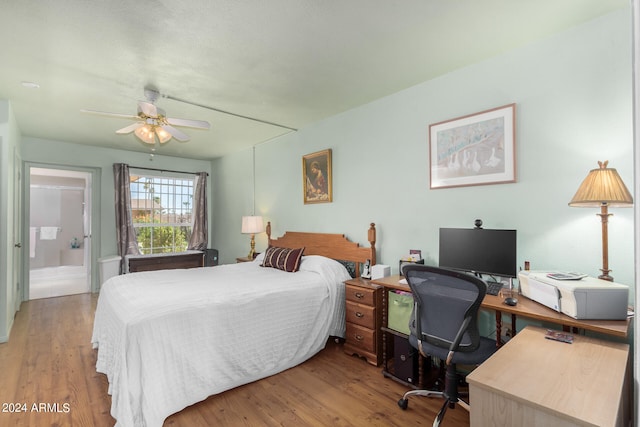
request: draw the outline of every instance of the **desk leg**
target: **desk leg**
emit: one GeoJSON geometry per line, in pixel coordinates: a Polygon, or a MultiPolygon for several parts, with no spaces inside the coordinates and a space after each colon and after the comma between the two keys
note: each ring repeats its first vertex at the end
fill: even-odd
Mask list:
{"type": "Polygon", "coordinates": [[[496,310],[495,314],[496,320],[496,347],[500,347],[502,344],[501,338],[502,320],[502,313],[503,312],[496,310]]]}
{"type": "Polygon", "coordinates": [[[516,314],[514,313],[511,314],[512,332],[512,336],[513,338],[516,334],[516,329],[517,331],[516,324],[516,314]]]}

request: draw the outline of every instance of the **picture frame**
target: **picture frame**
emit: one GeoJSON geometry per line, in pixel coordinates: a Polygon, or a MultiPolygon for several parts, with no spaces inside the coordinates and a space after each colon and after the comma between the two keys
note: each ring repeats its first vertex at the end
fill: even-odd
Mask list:
{"type": "Polygon", "coordinates": [[[515,135],[516,104],[514,103],[429,125],[430,181],[430,189],[508,183],[516,182],[515,135]]]}
{"type": "Polygon", "coordinates": [[[332,203],[332,152],[330,148],[303,156],[302,161],[303,172],[302,176],[303,182],[303,196],[304,204],[332,203]]]}

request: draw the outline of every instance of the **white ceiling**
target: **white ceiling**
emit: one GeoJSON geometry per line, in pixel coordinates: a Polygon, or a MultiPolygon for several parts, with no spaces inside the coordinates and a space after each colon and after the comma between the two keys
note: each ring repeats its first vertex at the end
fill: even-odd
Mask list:
{"type": "Polygon", "coordinates": [[[322,119],[579,24],[616,9],[630,7],[628,0],[195,0],[122,0],[100,1],[72,0],[9,0],[0,5],[0,98],[10,100],[23,136],[146,152],[150,149],[132,135],[115,135],[115,130],[132,123],[126,119],[80,113],[81,108],[135,115],[137,100],[144,100],[144,86],[156,86],[162,95],[156,102],[169,116],[210,121],[211,131],[182,128],[192,139],[182,144],[174,139],[158,149],[157,153],[192,158],[213,158],[260,143],[322,119]],[[38,89],[24,88],[24,81],[40,84],[38,89]],[[227,111],[236,115],[220,113],[211,109],[227,111]]]}

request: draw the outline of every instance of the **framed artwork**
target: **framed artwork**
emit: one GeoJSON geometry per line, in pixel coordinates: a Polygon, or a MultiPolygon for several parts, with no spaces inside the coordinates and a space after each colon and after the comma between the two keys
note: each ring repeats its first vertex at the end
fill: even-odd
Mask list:
{"type": "Polygon", "coordinates": [[[332,202],[332,176],[331,153],[331,149],[325,150],[303,156],[302,160],[303,172],[303,196],[305,204],[322,203],[328,203],[332,202]]]}
{"type": "Polygon", "coordinates": [[[434,189],[465,186],[483,185],[516,182],[515,143],[515,103],[430,125],[429,130],[430,174],[430,188],[434,189]]]}

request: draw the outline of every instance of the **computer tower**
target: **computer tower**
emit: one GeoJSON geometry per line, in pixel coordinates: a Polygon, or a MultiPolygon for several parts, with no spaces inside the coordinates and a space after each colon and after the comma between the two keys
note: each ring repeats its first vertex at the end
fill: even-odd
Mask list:
{"type": "Polygon", "coordinates": [[[204,252],[204,266],[217,266],[219,261],[219,254],[217,249],[205,249],[204,252]]]}
{"type": "Polygon", "coordinates": [[[394,335],[394,357],[393,372],[394,376],[403,381],[414,384],[419,384],[419,361],[420,355],[417,349],[413,348],[405,336],[394,335]]]}

